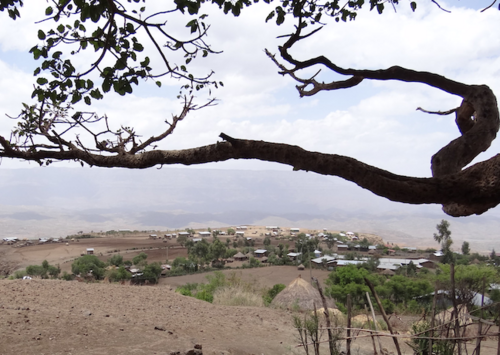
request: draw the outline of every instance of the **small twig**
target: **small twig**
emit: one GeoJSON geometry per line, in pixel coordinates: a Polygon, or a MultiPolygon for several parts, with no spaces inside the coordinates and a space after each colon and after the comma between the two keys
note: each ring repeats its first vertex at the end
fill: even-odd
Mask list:
{"type": "Polygon", "coordinates": [[[432,0],[431,1],[438,6],[438,8],[445,12],[450,13],[452,12],[441,7],[439,3],[436,2],[438,1],[432,0]]]}
{"type": "Polygon", "coordinates": [[[493,6],[496,2],[498,0],[494,0],[493,3],[492,3],[488,6],[480,11],[481,12],[483,12],[487,10],[493,6]]]}

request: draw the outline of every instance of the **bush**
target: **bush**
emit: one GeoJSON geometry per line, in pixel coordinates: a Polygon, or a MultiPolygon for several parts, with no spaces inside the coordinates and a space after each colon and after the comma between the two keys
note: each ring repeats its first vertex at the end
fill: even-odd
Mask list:
{"type": "Polygon", "coordinates": [[[90,273],[94,276],[96,280],[102,279],[104,277],[106,264],[102,261],[98,259],[96,255],[85,255],[79,258],[78,258],[73,262],[72,267],[72,272],[76,275],[80,274],[84,276],[90,273]]]}
{"type": "Polygon", "coordinates": [[[147,254],[143,252],[142,252],[136,256],[132,259],[132,261],[134,265],[138,265],[142,261],[147,259],[147,254]]]}
{"type": "Polygon", "coordinates": [[[395,304],[391,302],[391,301],[387,299],[383,299],[382,302],[382,306],[384,309],[386,313],[386,314],[390,314],[394,313],[395,304]]]}
{"type": "Polygon", "coordinates": [[[27,275],[26,270],[19,270],[14,273],[13,278],[17,279],[21,279],[25,276],[27,275]]]}
{"type": "Polygon", "coordinates": [[[270,304],[271,304],[272,300],[283,290],[287,287],[283,284],[276,284],[270,289],[269,289],[263,297],[264,303],[266,306],[270,304]]]}
{"type": "Polygon", "coordinates": [[[119,255],[121,254],[117,254],[108,259],[108,263],[111,265],[117,266],[118,267],[122,265],[123,265],[123,256],[119,255]]]}
{"type": "Polygon", "coordinates": [[[145,266],[142,272],[143,272],[143,278],[150,281],[150,282],[157,283],[162,271],[161,266],[158,262],[154,262],[145,266]]]}
{"type": "Polygon", "coordinates": [[[203,290],[196,293],[195,298],[201,300],[206,301],[212,303],[214,298],[213,294],[211,293],[207,290],[203,290]]]}
{"type": "Polygon", "coordinates": [[[107,271],[106,275],[112,283],[113,282],[118,282],[131,279],[131,274],[123,267],[125,266],[121,266],[118,268],[113,270],[107,271]]]}
{"type": "Polygon", "coordinates": [[[62,279],[66,281],[72,281],[74,277],[72,274],[68,274],[65,270],[62,276],[62,279]]]}
{"type": "Polygon", "coordinates": [[[418,303],[416,300],[410,300],[407,305],[407,309],[410,313],[415,314],[419,314],[422,312],[422,308],[418,303]]]}
{"type": "Polygon", "coordinates": [[[47,278],[47,270],[42,267],[43,266],[37,265],[31,265],[26,268],[26,274],[30,276],[35,277],[47,278]]]}

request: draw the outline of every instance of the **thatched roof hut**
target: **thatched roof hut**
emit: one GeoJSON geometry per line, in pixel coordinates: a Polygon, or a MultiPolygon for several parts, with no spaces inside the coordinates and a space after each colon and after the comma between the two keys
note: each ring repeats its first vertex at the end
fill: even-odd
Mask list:
{"type": "Polygon", "coordinates": [[[298,270],[304,270],[305,268],[303,264],[301,264],[298,266],[298,270]]]}
{"type": "Polygon", "coordinates": [[[243,261],[241,260],[246,260],[247,258],[247,256],[240,252],[237,253],[237,254],[232,257],[236,260],[243,261]]]}
{"type": "MultiPolygon", "coordinates": [[[[292,309],[298,308],[300,310],[314,310],[314,303],[317,308],[321,308],[323,304],[318,290],[313,287],[310,283],[302,279],[300,275],[294,280],[282,291],[276,296],[272,302],[274,306],[292,309]]],[[[334,308],[334,302],[327,298],[327,306],[334,308]]]]}

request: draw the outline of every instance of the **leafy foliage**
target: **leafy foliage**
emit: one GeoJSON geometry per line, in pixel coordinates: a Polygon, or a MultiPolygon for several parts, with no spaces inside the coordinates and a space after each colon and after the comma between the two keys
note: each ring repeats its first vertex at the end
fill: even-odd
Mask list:
{"type": "Polygon", "coordinates": [[[132,259],[132,261],[134,265],[138,265],[142,262],[146,260],[148,256],[147,255],[146,253],[142,252],[136,256],[132,259]]]}
{"type": "Polygon", "coordinates": [[[271,303],[276,296],[287,287],[283,284],[275,284],[274,286],[267,291],[263,297],[265,305],[266,304],[267,305],[271,304],[271,303]]]}
{"type": "Polygon", "coordinates": [[[118,267],[122,265],[123,265],[123,256],[119,254],[115,254],[117,255],[114,255],[110,258],[108,259],[108,263],[111,265],[117,266],[118,267]]]}
{"type": "Polygon", "coordinates": [[[104,261],[99,260],[97,256],[93,255],[85,255],[76,259],[72,264],[72,270],[73,274],[78,275],[86,276],[86,275],[90,274],[97,280],[104,278],[106,263],[102,262],[104,261]]]}
{"type": "Polygon", "coordinates": [[[43,279],[52,278],[58,278],[59,274],[60,274],[61,270],[58,265],[57,267],[49,264],[47,260],[43,260],[42,265],[30,265],[22,272],[16,273],[15,276],[17,278],[21,278],[26,275],[33,277],[39,277],[43,279]]]}

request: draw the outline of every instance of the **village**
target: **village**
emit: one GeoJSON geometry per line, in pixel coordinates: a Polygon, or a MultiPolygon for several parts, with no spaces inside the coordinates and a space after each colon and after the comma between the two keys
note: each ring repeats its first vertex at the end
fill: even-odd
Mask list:
{"type": "MultiPolygon", "coordinates": [[[[446,289],[450,271],[446,259],[448,252],[430,247],[424,250],[415,247],[395,245],[374,234],[324,229],[317,230],[297,227],[239,225],[231,227],[158,231],[115,230],[100,232],[79,232],[64,238],[41,238],[37,240],[6,239],[0,245],[5,279],[0,281],[0,287],[12,287],[27,295],[30,283],[49,298],[53,287],[71,290],[73,295],[89,292],[97,286],[101,295],[117,291],[126,305],[131,293],[168,292],[170,307],[193,302],[191,307],[204,309],[204,312],[226,312],[227,308],[256,310],[264,309],[275,318],[273,322],[280,330],[287,322],[283,316],[293,317],[322,308],[327,309],[332,321],[338,325],[336,333],[340,340],[346,337],[345,329],[355,329],[359,353],[373,354],[374,345],[361,335],[366,332],[407,334],[409,346],[401,344],[408,354],[419,342],[412,327],[433,312],[440,327],[436,334],[446,332],[453,317],[448,308],[453,306],[446,289]],[[438,280],[442,287],[435,293],[433,284],[438,280]],[[367,300],[372,310],[367,311],[367,300]]],[[[489,326],[481,330],[473,320],[478,316],[477,310],[494,308],[500,285],[494,266],[497,260],[466,251],[454,254],[455,261],[464,260],[455,269],[459,281],[464,274],[477,273],[472,284],[459,284],[462,301],[459,306],[460,327],[462,334],[494,334],[496,318],[482,314],[489,326]],[[478,279],[490,280],[481,286],[478,279]]],[[[171,321],[182,322],[167,311],[160,311],[161,315],[170,319],[168,327],[156,314],[143,319],[155,320],[147,332],[174,327],[171,321]]],[[[15,310],[23,296],[7,293],[7,298],[0,298],[0,306],[15,310]]],[[[293,331],[297,326],[288,325],[282,334],[288,344],[295,343],[293,331]]],[[[106,296],[100,296],[88,306],[78,305],[83,309],[94,308],[88,313],[105,312],[97,302],[106,296]]],[[[210,349],[219,349],[220,343],[204,337],[197,341],[210,349]]],[[[285,351],[268,339],[267,345],[279,352],[295,354],[302,351],[285,351]]],[[[380,342],[384,348],[391,348],[393,340],[381,337],[380,342]]],[[[304,341],[314,343],[317,336],[309,332],[304,341]]],[[[66,300],[72,303],[86,302],[71,296],[66,300]]],[[[40,300],[22,301],[34,308],[40,300]]],[[[347,343],[338,340],[337,347],[346,350],[347,343]]],[[[18,329],[28,331],[32,326],[19,324],[18,329]]],[[[325,318],[314,318],[321,328],[325,318]]],[[[464,342],[458,346],[472,348],[471,343],[464,342]]],[[[34,336],[35,346],[43,337],[34,336]]],[[[110,310],[118,307],[105,302],[110,310]]],[[[74,329],[81,329],[75,322],[74,329]]]]}

